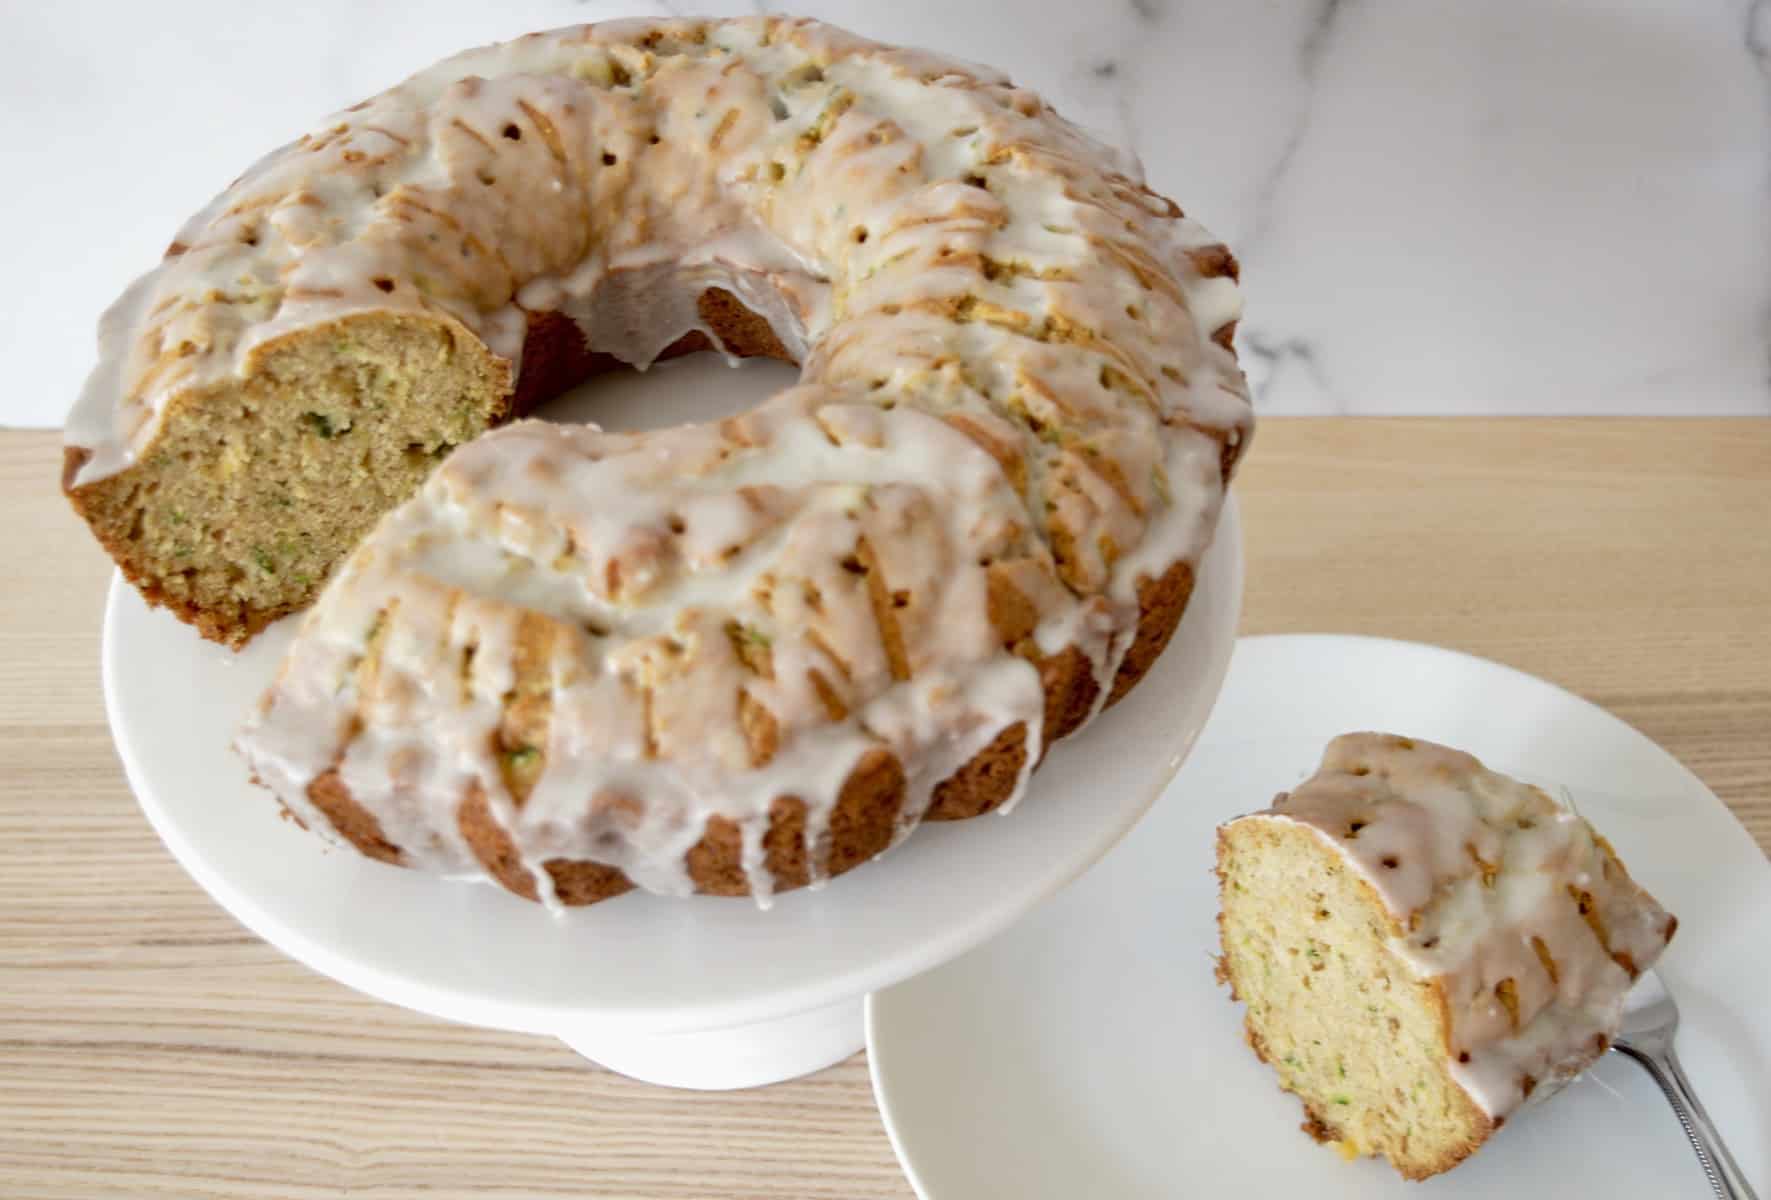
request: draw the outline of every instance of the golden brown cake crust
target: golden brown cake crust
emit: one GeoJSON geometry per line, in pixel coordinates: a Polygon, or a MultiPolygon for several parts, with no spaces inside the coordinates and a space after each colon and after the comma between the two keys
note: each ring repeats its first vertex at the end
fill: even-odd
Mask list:
{"type": "MultiPolygon", "coordinates": [[[[903,767],[892,754],[881,750],[868,755],[846,781],[830,821],[829,874],[833,878],[877,855],[891,845],[904,792],[903,767]]],[[[1011,795],[1025,760],[1025,729],[1015,725],[1003,733],[937,787],[924,820],[959,820],[992,812],[1011,795]]],[[[1172,571],[1139,587],[1142,613],[1134,648],[1145,647],[1135,667],[1129,651],[1116,683],[1114,701],[1129,693],[1153,663],[1183,615],[1192,585],[1191,570],[1172,571]]],[[[506,832],[489,811],[483,792],[471,790],[460,807],[460,829],[480,862],[500,885],[527,899],[536,899],[534,879],[523,868],[506,832]]],[[[738,831],[730,822],[716,816],[686,857],[686,867],[698,893],[725,896],[749,896],[738,831]]],[[[1043,665],[1049,734],[1045,748],[1079,727],[1098,693],[1084,656],[1071,647],[1043,665]]],[[[335,770],[317,780],[309,793],[340,835],[370,857],[399,864],[399,850],[386,841],[374,816],[354,801],[335,770]]],[[[765,844],[776,891],[792,890],[810,883],[809,849],[803,841],[804,806],[794,797],[779,797],[773,807],[765,844]]],[[[560,902],[576,907],[624,893],[634,885],[619,871],[598,862],[548,862],[560,902]]]]}
{"type": "MultiPolygon", "coordinates": [[[[397,865],[402,860],[399,848],[387,840],[378,819],[353,798],[335,769],[319,777],[309,787],[308,796],[315,806],[331,823],[334,829],[366,856],[397,865]]],[[[480,802],[481,810],[484,804],[482,795],[480,802]]]]}
{"type": "MultiPolygon", "coordinates": [[[[576,321],[558,312],[541,312],[528,314],[518,382],[510,402],[512,418],[530,414],[541,405],[603,372],[631,369],[612,355],[588,350],[582,331],[576,321]]],[[[792,364],[792,357],[766,321],[754,314],[725,289],[707,288],[698,299],[697,307],[703,321],[718,337],[725,352],[738,358],[765,357],[792,364]]],[[[699,329],[680,337],[657,356],[662,360],[715,349],[699,329]]]]}

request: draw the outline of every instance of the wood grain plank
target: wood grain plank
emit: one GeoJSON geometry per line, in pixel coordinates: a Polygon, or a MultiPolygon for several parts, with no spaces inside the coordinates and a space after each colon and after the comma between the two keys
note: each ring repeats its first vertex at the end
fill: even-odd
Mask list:
{"type": "MultiPolygon", "coordinates": [[[[651,1088],[591,1067],[556,1042],[450,1025],[368,1000],[287,960],[238,926],[183,875],[139,816],[112,750],[99,696],[97,630],[108,566],[55,491],[58,438],[51,434],[0,433],[0,560],[15,565],[0,600],[0,1193],[8,1197],[308,1197],[525,1196],[902,1198],[909,1195],[880,1126],[860,1056],[807,1080],[754,1093],[696,1095],[651,1088]]],[[[1549,678],[1611,709],[1683,758],[1734,810],[1765,848],[1771,838],[1771,421],[1268,420],[1240,483],[1250,564],[1244,632],[1354,631],[1450,644],[1549,678]]]]}
{"type": "Polygon", "coordinates": [[[1652,420],[1339,419],[1267,421],[1238,488],[1245,510],[1249,568],[1243,632],[1334,631],[1427,641],[1495,659],[1548,679],[1609,709],[1682,758],[1735,812],[1764,847],[1771,840],[1771,422],[1652,420]]]}

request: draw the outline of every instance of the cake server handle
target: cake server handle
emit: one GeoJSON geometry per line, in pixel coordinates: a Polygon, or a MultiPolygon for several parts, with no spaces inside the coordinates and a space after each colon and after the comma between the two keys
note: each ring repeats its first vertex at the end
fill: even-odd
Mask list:
{"type": "Polygon", "coordinates": [[[1664,1045],[1653,1045],[1651,1039],[1618,1040],[1614,1048],[1642,1065],[1662,1090],[1678,1118],[1693,1148],[1718,1200],[1757,1200],[1756,1195],[1690,1085],[1668,1038],[1664,1045]]]}

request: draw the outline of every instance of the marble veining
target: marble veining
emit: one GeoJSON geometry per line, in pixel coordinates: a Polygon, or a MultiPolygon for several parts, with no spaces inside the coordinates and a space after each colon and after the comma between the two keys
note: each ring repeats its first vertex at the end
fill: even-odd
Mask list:
{"type": "MultiPolygon", "coordinates": [[[[1279,150],[1261,176],[1256,188],[1248,232],[1242,244],[1246,247],[1256,244],[1271,231],[1275,196],[1285,179],[1310,128],[1311,102],[1318,81],[1320,62],[1344,0],[1319,0],[1313,17],[1297,49],[1294,78],[1300,85],[1289,130],[1279,150]]],[[[1268,362],[1283,353],[1294,354],[1307,359],[1314,356],[1307,343],[1295,343],[1283,348],[1273,348],[1271,339],[1250,331],[1250,351],[1268,362]]]]}
{"type": "Polygon", "coordinates": [[[1762,75],[1771,76],[1771,0],[1753,0],[1747,12],[1744,43],[1762,75]]]}
{"type": "Polygon", "coordinates": [[[1152,182],[1233,244],[1244,262],[1248,304],[1240,344],[1262,413],[1771,413],[1771,0],[1502,0],[1477,6],[1418,0],[1125,0],[1086,6],[1059,0],[796,0],[510,0],[392,0],[365,22],[342,0],[240,13],[227,0],[173,0],[147,8],[86,2],[18,10],[0,52],[0,99],[16,117],[0,134],[0,174],[36,182],[0,194],[0,211],[34,235],[15,239],[8,256],[20,286],[0,306],[0,345],[16,373],[0,407],[0,424],[59,425],[93,359],[95,318],[188,216],[263,151],[451,51],[540,28],[627,14],[722,14],[789,8],[887,40],[920,44],[999,67],[1046,96],[1074,121],[1138,152],[1152,182]]]}

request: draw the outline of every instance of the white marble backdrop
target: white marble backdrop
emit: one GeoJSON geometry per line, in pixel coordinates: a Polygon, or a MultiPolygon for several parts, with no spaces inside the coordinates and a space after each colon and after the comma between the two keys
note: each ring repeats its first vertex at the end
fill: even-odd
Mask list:
{"type": "MultiPolygon", "coordinates": [[[[1000,66],[1077,121],[1139,152],[1152,182],[1227,239],[1243,259],[1248,304],[1240,345],[1264,413],[1771,413],[1771,0],[1025,0],[794,0],[798,12],[1000,66]]],[[[262,151],[446,53],[539,28],[633,13],[752,11],[763,3],[634,0],[318,0],[259,6],[235,0],[7,4],[0,50],[0,206],[10,290],[0,300],[0,345],[9,384],[0,395],[0,424],[57,425],[91,361],[96,315],[134,274],[151,264],[181,220],[262,151]]]]}

